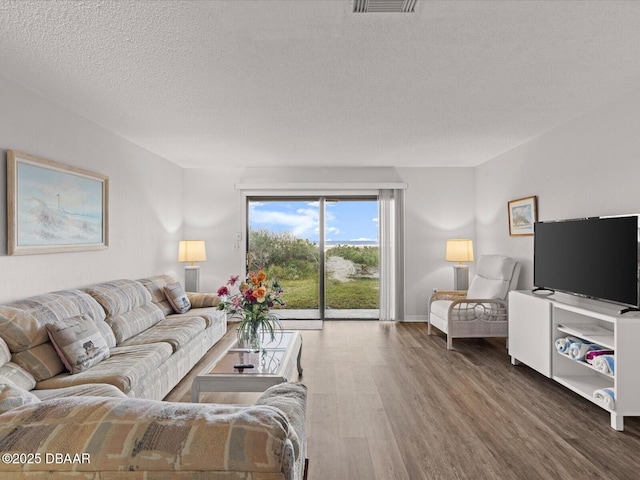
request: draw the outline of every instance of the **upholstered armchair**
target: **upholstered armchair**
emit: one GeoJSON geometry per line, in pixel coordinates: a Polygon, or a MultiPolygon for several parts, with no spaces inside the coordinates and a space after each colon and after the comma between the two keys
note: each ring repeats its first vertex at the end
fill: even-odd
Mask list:
{"type": "Polygon", "coordinates": [[[520,266],[514,259],[500,255],[485,255],[480,257],[477,264],[477,272],[469,287],[468,291],[436,291],[429,300],[428,319],[428,334],[432,335],[432,328],[435,327],[445,333],[447,338],[447,349],[453,349],[453,338],[490,337],[508,337],[508,311],[507,296],[509,291],[516,288],[520,270],[520,266]]]}

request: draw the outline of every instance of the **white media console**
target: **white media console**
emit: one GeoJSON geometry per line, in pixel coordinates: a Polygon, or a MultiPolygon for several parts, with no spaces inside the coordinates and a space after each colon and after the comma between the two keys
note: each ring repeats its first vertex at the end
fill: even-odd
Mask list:
{"type": "Polygon", "coordinates": [[[619,314],[621,307],[608,303],[560,293],[549,295],[535,294],[530,291],[514,291],[509,293],[509,355],[514,366],[521,362],[607,410],[611,416],[611,427],[619,431],[623,430],[624,416],[640,416],[640,313],[635,312],[619,314]],[[614,351],[616,361],[615,374],[611,375],[599,372],[586,362],[578,362],[563,354],[559,353],[555,347],[555,340],[569,335],[580,338],[614,351]],[[616,396],[614,409],[610,409],[593,398],[594,391],[603,388],[615,388],[616,396]]]}

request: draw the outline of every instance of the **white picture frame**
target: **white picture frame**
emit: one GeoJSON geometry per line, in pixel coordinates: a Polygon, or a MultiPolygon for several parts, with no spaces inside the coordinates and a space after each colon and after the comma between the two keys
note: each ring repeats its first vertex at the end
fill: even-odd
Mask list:
{"type": "Polygon", "coordinates": [[[8,150],[7,159],[7,226],[8,238],[7,249],[9,255],[41,254],[106,249],[109,243],[108,228],[108,193],[109,182],[107,176],[20,152],[8,150]]]}

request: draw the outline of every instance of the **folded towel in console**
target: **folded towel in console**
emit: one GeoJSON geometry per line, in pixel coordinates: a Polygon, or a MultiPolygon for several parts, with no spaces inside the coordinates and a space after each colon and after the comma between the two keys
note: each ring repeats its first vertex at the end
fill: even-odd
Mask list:
{"type": "Polygon", "coordinates": [[[602,389],[598,389],[594,391],[593,396],[596,401],[612,411],[615,407],[615,389],[611,388],[604,388],[602,389]]]}
{"type": "Polygon", "coordinates": [[[576,361],[583,361],[587,353],[593,350],[598,349],[602,347],[584,341],[582,342],[576,342],[571,344],[569,348],[568,353],[571,358],[576,361]]]}
{"type": "Polygon", "coordinates": [[[615,374],[615,355],[608,355],[607,354],[598,356],[594,359],[592,364],[595,369],[603,373],[615,374]]]}
{"type": "Polygon", "coordinates": [[[567,354],[570,346],[572,344],[579,341],[577,338],[570,336],[559,338],[555,340],[555,346],[558,352],[567,354]]]}
{"type": "Polygon", "coordinates": [[[611,350],[601,349],[603,350],[595,350],[591,351],[586,354],[585,359],[587,363],[592,364],[594,359],[598,356],[603,355],[613,355],[615,351],[611,350]]]}

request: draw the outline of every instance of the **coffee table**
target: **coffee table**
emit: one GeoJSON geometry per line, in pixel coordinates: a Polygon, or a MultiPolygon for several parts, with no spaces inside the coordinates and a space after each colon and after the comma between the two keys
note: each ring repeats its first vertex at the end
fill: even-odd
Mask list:
{"type": "Polygon", "coordinates": [[[247,349],[238,347],[236,342],[229,348],[215,364],[207,368],[193,380],[191,391],[191,402],[199,402],[200,392],[261,392],[272,386],[294,379],[297,368],[298,375],[302,375],[303,371],[301,366],[302,338],[299,332],[289,331],[276,332],[276,340],[272,342],[267,338],[263,344],[260,352],[252,352],[247,349]],[[246,368],[242,369],[234,368],[237,364],[253,364],[255,368],[246,368]]]}

